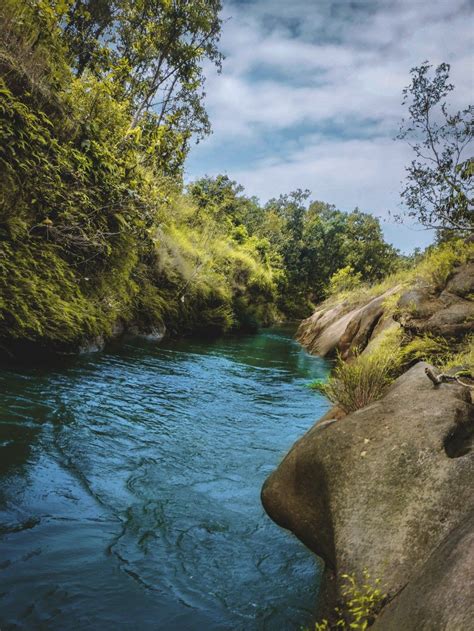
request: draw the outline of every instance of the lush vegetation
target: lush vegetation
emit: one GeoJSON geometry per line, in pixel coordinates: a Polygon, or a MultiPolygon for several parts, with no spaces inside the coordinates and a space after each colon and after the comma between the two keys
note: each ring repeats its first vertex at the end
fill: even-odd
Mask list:
{"type": "MultiPolygon", "coordinates": [[[[443,371],[458,368],[458,374],[474,378],[473,337],[469,335],[459,341],[429,334],[413,335],[400,328],[392,327],[383,332],[363,350],[356,348],[354,356],[348,363],[338,356],[334,370],[327,382],[315,381],[309,386],[321,392],[347,412],[355,411],[380,398],[387,387],[405,370],[418,361],[427,361],[443,371]]],[[[420,285],[434,293],[441,291],[455,267],[461,265],[474,258],[474,243],[455,239],[428,249],[417,264],[386,278],[382,282],[371,285],[359,284],[351,289],[344,287],[339,292],[330,296],[328,302],[345,300],[352,305],[362,304],[372,297],[383,294],[387,289],[398,286],[398,291],[392,294],[384,303],[385,318],[392,316],[402,321],[404,313],[416,308],[409,304],[400,309],[398,303],[400,295],[407,289],[420,285]]]]}
{"type": "Polygon", "coordinates": [[[183,164],[192,142],[209,132],[209,122],[202,104],[205,62],[219,65],[220,2],[149,0],[5,0],[0,9],[0,254],[0,345],[6,350],[32,343],[49,348],[76,349],[91,339],[103,340],[127,326],[145,331],[166,326],[171,333],[228,331],[268,324],[277,317],[307,315],[312,303],[325,297],[330,280],[342,267],[366,282],[380,279],[397,265],[397,252],[384,242],[378,220],[357,210],[347,215],[324,203],[308,201],[308,192],[298,191],[263,204],[244,195],[242,188],[224,176],[203,179],[184,188],[182,178],[183,164]]]}
{"type": "Polygon", "coordinates": [[[357,209],[350,213],[345,213],[326,203],[309,200],[310,192],[298,190],[271,200],[262,206],[257,199],[244,196],[242,187],[225,176],[220,176],[214,179],[205,178],[191,185],[189,190],[198,207],[209,209],[220,223],[228,223],[242,239],[250,237],[259,241],[260,247],[265,249],[276,274],[279,312],[291,317],[301,317],[310,313],[314,304],[324,299],[330,290],[332,278],[342,271],[361,282],[372,283],[380,280],[403,264],[403,259],[393,247],[385,242],[378,219],[357,209]]]}
{"type": "Polygon", "coordinates": [[[311,387],[325,394],[333,403],[337,404],[346,412],[351,412],[359,409],[380,398],[386,388],[399,373],[402,360],[399,350],[400,346],[400,336],[398,330],[382,333],[382,338],[375,348],[369,353],[356,353],[352,361],[348,362],[339,357],[336,365],[327,382],[314,382],[311,387]]]}

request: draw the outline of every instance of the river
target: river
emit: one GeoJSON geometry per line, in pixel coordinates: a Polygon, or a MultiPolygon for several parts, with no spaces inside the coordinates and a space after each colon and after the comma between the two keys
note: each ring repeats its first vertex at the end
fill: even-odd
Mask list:
{"type": "Polygon", "coordinates": [[[159,345],[129,340],[102,353],[71,359],[54,366],[0,371],[0,629],[129,631],[295,630],[312,621],[320,569],[309,551],[265,516],[259,497],[262,483],[289,448],[329,406],[323,397],[304,387],[310,380],[327,375],[327,362],[309,355],[292,339],[292,330],[281,326],[252,335],[203,341],[189,340],[165,341],[159,345]]]}

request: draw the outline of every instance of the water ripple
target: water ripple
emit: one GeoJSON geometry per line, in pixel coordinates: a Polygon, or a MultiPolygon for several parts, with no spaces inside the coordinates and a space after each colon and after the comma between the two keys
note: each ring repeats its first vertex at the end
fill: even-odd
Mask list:
{"type": "Polygon", "coordinates": [[[327,364],[303,352],[282,328],[246,337],[212,341],[185,340],[157,345],[135,342],[96,356],[84,356],[62,367],[1,372],[0,387],[4,394],[0,406],[0,571],[3,578],[1,628],[30,629],[158,629],[207,630],[297,629],[311,619],[318,573],[314,559],[297,541],[273,525],[265,515],[258,499],[262,482],[290,446],[327,407],[327,403],[304,386],[309,380],[326,375],[327,364]]]}

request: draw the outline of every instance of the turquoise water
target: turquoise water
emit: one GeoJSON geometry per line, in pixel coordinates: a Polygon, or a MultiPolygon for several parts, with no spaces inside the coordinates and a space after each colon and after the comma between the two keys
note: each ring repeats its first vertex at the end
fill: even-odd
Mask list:
{"type": "Polygon", "coordinates": [[[308,381],[325,375],[329,366],[321,359],[309,356],[292,339],[289,328],[267,330],[256,335],[208,341],[167,341],[159,345],[131,341],[101,354],[83,356],[54,367],[0,371],[0,629],[87,630],[211,630],[296,629],[312,620],[320,570],[314,558],[296,539],[273,524],[262,509],[259,496],[262,483],[288,449],[328,407],[326,400],[304,387],[308,381]]]}

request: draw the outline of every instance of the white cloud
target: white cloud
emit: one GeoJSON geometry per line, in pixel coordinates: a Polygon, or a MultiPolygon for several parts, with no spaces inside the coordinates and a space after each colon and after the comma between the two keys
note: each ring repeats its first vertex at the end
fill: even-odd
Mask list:
{"type": "Polygon", "coordinates": [[[391,141],[402,115],[401,91],[409,81],[409,69],[427,59],[436,64],[444,60],[453,64],[452,79],[457,86],[451,100],[455,106],[465,105],[473,96],[472,30],[467,8],[470,4],[462,0],[385,0],[356,3],[339,0],[257,0],[250,2],[225,2],[222,48],[227,57],[220,77],[209,71],[207,106],[215,134],[191,155],[191,175],[226,171],[245,185],[249,193],[265,198],[299,187],[308,187],[319,198],[349,209],[356,205],[379,214],[397,205],[401,180],[410,157],[406,147],[391,141]]]}
{"type": "Polygon", "coordinates": [[[389,210],[396,210],[398,199],[398,181],[394,182],[391,174],[394,170],[399,174],[407,160],[408,154],[406,147],[399,145],[394,152],[391,141],[383,138],[375,140],[345,140],[335,141],[316,138],[308,138],[304,149],[293,153],[280,160],[263,160],[256,169],[243,169],[236,172],[236,178],[266,200],[278,190],[292,190],[296,181],[300,187],[312,189],[314,197],[334,203],[344,210],[351,210],[357,205],[378,215],[384,215],[389,210]]]}

